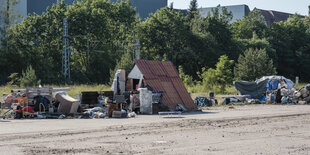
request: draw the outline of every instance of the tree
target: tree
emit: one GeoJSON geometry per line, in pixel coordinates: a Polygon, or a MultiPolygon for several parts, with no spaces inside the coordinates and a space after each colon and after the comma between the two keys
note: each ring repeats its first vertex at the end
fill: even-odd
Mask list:
{"type": "Polygon", "coordinates": [[[8,63],[7,64],[7,59],[8,47],[9,29],[14,23],[19,15],[11,8],[19,2],[18,0],[1,0],[0,3],[0,68],[1,72],[0,77],[0,84],[6,83],[7,82],[7,78],[10,74],[6,72],[8,63]]]}
{"type": "MultiPolygon", "coordinates": [[[[181,51],[186,48],[186,42],[190,32],[186,23],[185,17],[179,12],[166,7],[161,9],[154,14],[151,14],[149,18],[148,18],[138,26],[138,36],[141,41],[141,56],[143,59],[158,60],[164,60],[164,59],[172,61],[175,63],[177,61],[176,58],[180,59],[182,57],[179,57],[181,51]]],[[[179,64],[174,64],[177,66],[179,64]]]]}
{"type": "Polygon", "coordinates": [[[0,43],[2,46],[0,44],[0,48],[1,46],[5,47],[5,51],[8,52],[8,39],[8,31],[10,27],[11,26],[12,26],[19,16],[13,9],[14,6],[19,3],[19,0],[2,0],[0,3],[0,39],[0,43]]]}
{"type": "Polygon", "coordinates": [[[14,85],[19,86],[20,84],[20,76],[19,78],[18,73],[12,73],[8,78],[10,81],[6,84],[9,85],[14,85]]]}
{"type": "Polygon", "coordinates": [[[190,3],[190,5],[188,11],[187,18],[189,23],[191,23],[193,19],[196,19],[194,18],[198,17],[199,13],[197,0],[191,0],[190,3]]]}
{"type": "Polygon", "coordinates": [[[62,44],[63,34],[63,20],[66,16],[68,20],[69,38],[70,48],[72,51],[70,59],[71,71],[71,76],[73,83],[105,83],[109,82],[109,78],[110,69],[115,67],[116,61],[120,59],[124,46],[130,46],[135,38],[134,33],[134,27],[138,21],[135,17],[136,13],[129,1],[123,1],[116,3],[111,3],[105,0],[86,0],[73,2],[73,5],[66,5],[63,0],[55,4],[41,15],[34,14],[29,16],[21,23],[10,28],[9,47],[9,51],[5,56],[5,64],[1,71],[4,75],[3,83],[7,81],[7,78],[10,73],[21,73],[25,68],[31,64],[33,68],[37,71],[37,77],[41,79],[44,84],[63,84],[62,65],[62,54],[63,48],[62,44]],[[89,46],[88,46],[87,37],[79,37],[89,35],[89,46]],[[90,52],[88,56],[88,47],[90,52]]]}
{"type": "Polygon", "coordinates": [[[273,61],[276,68],[277,66],[278,58],[277,54],[275,50],[272,46],[268,41],[266,38],[264,38],[260,39],[256,34],[257,33],[253,32],[253,37],[250,39],[237,39],[241,44],[242,48],[241,46],[242,51],[244,51],[250,48],[257,49],[265,49],[270,59],[271,58],[273,61]]]}
{"type": "Polygon", "coordinates": [[[26,72],[23,71],[22,74],[22,76],[20,80],[20,85],[23,87],[31,87],[38,86],[41,82],[41,81],[37,79],[35,72],[35,71],[32,67],[31,65],[27,67],[26,72]]]}
{"type": "Polygon", "coordinates": [[[234,74],[236,79],[239,80],[253,81],[263,76],[273,75],[276,74],[276,69],[273,64],[273,61],[269,58],[265,49],[255,49],[249,48],[251,49],[246,50],[243,54],[239,56],[238,62],[235,66],[234,70],[234,74]]]}
{"type": "Polygon", "coordinates": [[[310,60],[308,59],[310,55],[309,50],[310,52],[310,43],[309,45],[310,34],[308,31],[308,25],[306,19],[302,19],[299,15],[295,14],[295,15],[289,17],[287,21],[283,22],[274,23],[268,31],[268,40],[274,50],[275,48],[278,59],[278,63],[277,72],[281,75],[285,76],[289,78],[294,78],[297,76],[299,76],[301,80],[306,80],[310,78],[310,73],[307,71],[310,66],[310,60]]]}
{"type": "Polygon", "coordinates": [[[183,68],[184,67],[180,66],[178,68],[179,75],[183,82],[186,87],[189,87],[194,85],[194,82],[192,77],[191,76],[184,73],[183,68]]]}
{"type": "Polygon", "coordinates": [[[174,9],[174,3],[172,1],[169,6],[169,7],[171,10],[174,9]]]}
{"type": "Polygon", "coordinates": [[[228,56],[224,55],[223,55],[217,60],[219,60],[217,64],[216,65],[216,69],[210,68],[207,70],[204,68],[202,68],[202,73],[198,73],[201,79],[202,79],[202,83],[205,89],[220,93],[224,93],[225,91],[226,86],[232,83],[233,78],[232,67],[234,63],[234,61],[228,59],[228,56]]]}
{"type": "Polygon", "coordinates": [[[252,39],[254,32],[260,39],[264,37],[265,32],[267,28],[267,26],[259,10],[253,10],[255,11],[251,11],[248,16],[246,16],[241,20],[235,21],[237,22],[232,23],[232,30],[234,38],[243,39],[252,39]]]}
{"type": "Polygon", "coordinates": [[[227,8],[223,7],[221,13],[220,12],[218,8],[213,9],[211,13],[209,13],[207,17],[201,19],[197,27],[193,29],[194,32],[200,34],[207,34],[207,33],[211,34],[214,38],[216,42],[216,48],[215,46],[216,52],[216,58],[220,57],[222,55],[226,55],[230,58],[233,59],[237,59],[240,53],[235,41],[233,40],[229,22],[231,21],[232,17],[232,13],[227,11],[227,8]]]}

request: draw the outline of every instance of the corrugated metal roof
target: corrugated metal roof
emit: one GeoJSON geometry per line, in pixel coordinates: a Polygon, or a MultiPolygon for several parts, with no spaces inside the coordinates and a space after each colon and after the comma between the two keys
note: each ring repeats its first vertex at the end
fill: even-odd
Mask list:
{"type": "Polygon", "coordinates": [[[141,60],[135,60],[136,65],[144,76],[145,84],[150,85],[153,89],[157,89],[163,91],[164,93],[163,97],[161,101],[163,103],[174,110],[177,105],[177,104],[181,104],[190,110],[195,109],[197,109],[197,106],[193,101],[190,95],[186,89],[174,66],[170,61],[166,61],[162,62],[161,61],[141,60]]]}

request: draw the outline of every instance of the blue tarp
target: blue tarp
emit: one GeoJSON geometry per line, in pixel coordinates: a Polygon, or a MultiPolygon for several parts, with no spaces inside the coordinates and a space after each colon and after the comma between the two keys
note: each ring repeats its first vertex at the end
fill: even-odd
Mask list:
{"type": "Polygon", "coordinates": [[[267,90],[274,90],[278,89],[278,87],[279,81],[277,80],[269,80],[267,84],[267,90]]]}

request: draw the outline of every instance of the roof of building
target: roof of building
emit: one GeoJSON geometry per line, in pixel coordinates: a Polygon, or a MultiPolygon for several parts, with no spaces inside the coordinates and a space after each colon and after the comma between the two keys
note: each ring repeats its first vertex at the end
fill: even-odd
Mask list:
{"type": "MultiPolygon", "coordinates": [[[[271,10],[266,10],[255,8],[254,9],[254,10],[258,10],[262,13],[261,14],[265,19],[267,25],[269,26],[273,25],[271,24],[275,22],[286,21],[289,17],[290,16],[294,14],[282,12],[271,10]]],[[[299,16],[303,18],[306,16],[301,16],[301,15],[299,16]]]]}
{"type": "Polygon", "coordinates": [[[185,106],[188,110],[197,109],[197,105],[195,104],[190,95],[186,89],[173,64],[169,61],[161,61],[139,60],[135,60],[135,63],[143,75],[145,83],[146,84],[150,86],[154,89],[155,88],[164,92],[163,98],[161,99],[162,103],[173,109],[175,109],[178,104],[185,106]]]}

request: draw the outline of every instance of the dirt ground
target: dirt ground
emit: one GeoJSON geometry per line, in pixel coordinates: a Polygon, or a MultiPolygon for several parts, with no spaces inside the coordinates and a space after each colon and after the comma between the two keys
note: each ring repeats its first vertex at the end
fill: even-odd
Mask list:
{"type": "Polygon", "coordinates": [[[245,106],[235,106],[234,108],[224,107],[213,107],[200,112],[184,114],[177,118],[172,118],[161,117],[157,115],[140,115],[135,118],[121,119],[78,119],[34,120],[0,120],[0,154],[82,154],[280,154],[310,154],[310,106],[304,105],[247,105],[245,106]]]}

